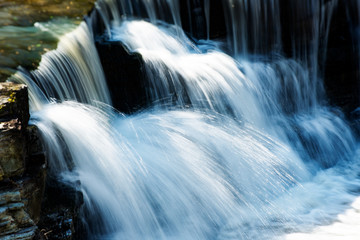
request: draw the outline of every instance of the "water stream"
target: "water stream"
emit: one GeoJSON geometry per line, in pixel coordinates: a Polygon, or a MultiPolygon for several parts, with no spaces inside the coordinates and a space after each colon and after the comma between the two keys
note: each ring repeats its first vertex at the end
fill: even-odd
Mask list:
{"type": "MultiPolygon", "coordinates": [[[[29,85],[32,109],[32,122],[38,126],[43,136],[52,171],[69,184],[73,184],[83,192],[85,203],[83,219],[88,225],[89,236],[95,239],[330,239],[358,239],[359,193],[360,189],[358,144],[341,111],[325,104],[320,61],[324,61],[326,54],[322,47],[326,42],[331,15],[338,1],[297,1],[297,18],[304,17],[311,11],[315,16],[310,23],[314,32],[306,32],[304,41],[313,40],[306,50],[302,44],[294,44],[294,54],[292,58],[283,57],[277,15],[279,1],[223,1],[230,11],[231,31],[227,42],[207,39],[193,42],[182,29],[178,1],[118,1],[104,0],[97,2],[97,8],[104,21],[108,41],[121,42],[131,51],[141,54],[148,83],[147,93],[151,107],[129,115],[124,115],[113,110],[90,27],[83,23],[73,32],[63,37],[57,50],[47,53],[43,58],[39,68],[31,73],[19,72],[13,77],[29,85]],[[260,41],[249,44],[253,39],[271,39],[269,47],[260,41]],[[226,53],[219,47],[229,43],[231,53],[226,53]]],[[[205,15],[209,19],[209,1],[205,1],[205,15]]]]}

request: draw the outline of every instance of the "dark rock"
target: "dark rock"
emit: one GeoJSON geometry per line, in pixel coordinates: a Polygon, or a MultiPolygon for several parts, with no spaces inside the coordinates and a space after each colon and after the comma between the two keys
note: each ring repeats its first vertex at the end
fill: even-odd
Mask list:
{"type": "Polygon", "coordinates": [[[11,177],[20,176],[22,175],[25,169],[25,139],[22,133],[16,127],[15,129],[5,130],[0,130],[0,180],[11,177]]]}
{"type": "Polygon", "coordinates": [[[1,190],[0,193],[0,239],[31,239],[34,237],[36,228],[35,224],[27,212],[24,204],[22,201],[20,192],[16,190],[1,190]]]}
{"type": "Polygon", "coordinates": [[[335,10],[332,21],[329,36],[325,69],[324,83],[330,104],[341,107],[345,114],[349,117],[351,111],[359,106],[359,65],[359,51],[355,50],[359,48],[358,38],[356,41],[353,34],[354,32],[350,19],[347,15],[348,14],[349,2],[343,0],[339,2],[338,6],[335,10]]]}
{"type": "Polygon", "coordinates": [[[46,226],[47,227],[42,226],[40,230],[39,229],[35,238],[36,239],[43,240],[47,239],[60,240],[68,240],[73,239],[74,232],[73,213],[67,211],[67,209],[61,209],[56,211],[56,213],[52,214],[48,214],[44,217],[43,221],[45,222],[39,224],[45,224],[46,226]]]}
{"type": "Polygon", "coordinates": [[[26,146],[25,130],[29,117],[28,98],[26,86],[22,84],[2,83],[0,85],[0,180],[11,177],[20,176],[23,174],[25,166],[26,146]]]}
{"type": "Polygon", "coordinates": [[[47,180],[46,185],[45,193],[42,206],[42,215],[38,225],[39,229],[35,238],[36,239],[52,239],[56,240],[73,239],[79,239],[74,235],[79,233],[80,229],[78,226],[80,225],[78,220],[79,210],[83,203],[83,198],[82,193],[70,186],[64,183],[58,179],[50,176],[47,180]]]}
{"type": "Polygon", "coordinates": [[[97,8],[94,7],[88,14],[88,15],[84,17],[84,20],[87,24],[94,34],[96,36],[100,36],[104,34],[106,30],[106,28],[101,16],[97,8]]]}
{"type": "Polygon", "coordinates": [[[0,83],[0,119],[17,119],[23,130],[27,124],[30,116],[29,113],[28,95],[27,91],[27,87],[23,84],[5,83],[0,83]]]}
{"type": "Polygon", "coordinates": [[[20,189],[20,190],[22,201],[25,205],[26,209],[27,209],[30,216],[35,223],[38,223],[40,219],[41,211],[41,205],[44,194],[44,190],[46,177],[46,170],[45,166],[40,170],[42,171],[39,170],[37,175],[30,177],[25,178],[18,182],[20,189]]]}
{"type": "Polygon", "coordinates": [[[77,217],[82,201],[82,197],[81,193],[63,183],[51,177],[47,177],[47,165],[44,148],[41,141],[41,137],[36,126],[28,126],[29,114],[27,90],[26,86],[10,83],[0,83],[0,193],[0,239],[20,239],[24,240],[37,239],[72,239],[75,232],[77,217]]]}
{"type": "Polygon", "coordinates": [[[37,228],[36,225],[40,217],[41,204],[45,183],[46,170],[45,165],[45,156],[38,136],[34,127],[28,127],[29,111],[27,89],[25,85],[10,83],[0,83],[0,239],[33,239],[37,228]],[[33,159],[43,159],[36,161],[33,159]]]}
{"type": "Polygon", "coordinates": [[[35,176],[39,174],[40,171],[41,173],[47,164],[46,160],[44,147],[41,140],[38,130],[39,129],[35,126],[32,125],[27,127],[27,139],[26,137],[27,145],[27,149],[28,153],[26,161],[26,174],[31,176],[35,176]]]}
{"type": "Polygon", "coordinates": [[[146,89],[143,72],[143,61],[141,55],[136,53],[130,53],[120,42],[108,41],[103,38],[98,38],[96,41],[96,45],[106,78],[114,107],[120,111],[126,113],[131,113],[145,106],[146,106],[146,89]]]}

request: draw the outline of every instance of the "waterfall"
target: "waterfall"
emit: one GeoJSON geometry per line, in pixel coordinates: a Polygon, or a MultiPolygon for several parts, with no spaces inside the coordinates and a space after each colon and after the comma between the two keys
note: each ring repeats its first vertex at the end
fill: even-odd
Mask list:
{"type": "Polygon", "coordinates": [[[120,28],[114,28],[112,35],[114,40],[122,41],[129,49],[139,52],[143,57],[146,64],[146,72],[150,82],[149,94],[153,102],[159,102],[166,107],[175,105],[185,109],[189,105],[199,110],[231,115],[245,123],[249,123],[266,132],[278,135],[290,135],[291,139],[300,138],[305,148],[314,144],[314,140],[310,140],[313,136],[308,139],[312,143],[307,143],[306,137],[300,132],[300,136],[295,136],[296,129],[304,129],[298,125],[303,123],[304,111],[310,119],[329,122],[324,130],[329,135],[333,128],[337,129],[333,135],[338,136],[345,133],[348,137],[343,139],[339,138],[321,139],[325,141],[332,141],[323,153],[318,146],[315,151],[322,152],[314,155],[327,155],[329,160],[320,160],[326,165],[331,165],[351,150],[353,142],[349,128],[334,125],[339,119],[336,115],[323,108],[318,101],[318,93],[315,88],[310,73],[295,61],[280,58],[269,65],[259,62],[252,63],[247,61],[238,62],[218,51],[214,50],[202,53],[200,48],[187,43],[191,41],[183,34],[179,36],[174,28],[156,27],[144,21],[124,22],[120,28]],[[339,143],[342,147],[336,153],[336,157],[331,149],[339,143]],[[154,41],[147,41],[148,36],[154,41]],[[281,120],[281,128],[277,127],[281,120]],[[291,114],[294,120],[287,115],[291,114]],[[303,120],[298,122],[297,117],[303,120]]]}
{"type": "Polygon", "coordinates": [[[274,47],[275,49],[281,46],[281,29],[279,29],[280,25],[280,5],[278,0],[265,1],[259,0],[229,0],[225,3],[228,14],[227,25],[230,29],[229,30],[230,36],[229,41],[235,56],[243,55],[247,55],[251,43],[255,53],[262,53],[265,49],[274,47]]]}
{"type": "Polygon", "coordinates": [[[95,47],[92,34],[89,30],[87,25],[83,22],[77,29],[72,32],[67,34],[61,38],[57,49],[49,52],[43,55],[38,69],[29,73],[20,71],[12,77],[29,85],[31,106],[34,110],[39,109],[43,103],[53,99],[60,101],[71,100],[76,100],[85,103],[101,102],[107,104],[111,104],[110,98],[101,64],[95,47]]]}
{"type": "Polygon", "coordinates": [[[206,22],[206,26],[207,38],[209,41],[210,37],[210,0],[204,0],[204,7],[206,22]]]}
{"type": "Polygon", "coordinates": [[[83,220],[87,225],[89,238],[98,239],[309,239],[319,236],[330,236],[334,228],[329,227],[337,221],[351,229],[341,236],[357,238],[359,234],[352,231],[360,226],[350,218],[354,213],[358,218],[360,181],[357,170],[360,164],[356,140],[341,111],[326,104],[322,81],[327,41],[332,13],[337,5],[337,0],[297,1],[289,3],[289,22],[305,21],[309,28],[281,29],[282,0],[265,1],[223,0],[228,32],[228,40],[210,39],[211,1],[202,1],[208,38],[197,41],[182,29],[180,1],[148,0],[99,0],[95,6],[104,26],[106,40],[112,43],[122,43],[129,52],[141,55],[143,61],[149,108],[126,116],[113,109],[99,58],[94,43],[93,26],[83,23],[73,32],[61,38],[58,49],[45,54],[38,69],[29,73],[20,70],[13,78],[29,84],[32,109],[31,120],[40,129],[46,148],[52,173],[82,191],[84,198],[83,220]],[[282,36],[283,31],[289,31],[290,54],[286,54],[282,36]],[[337,217],[346,212],[351,216],[337,217]]]}
{"type": "Polygon", "coordinates": [[[148,18],[150,22],[155,23],[159,20],[169,21],[178,26],[181,26],[181,19],[179,9],[179,0],[138,0],[134,1],[128,0],[100,0],[95,3],[97,9],[101,16],[107,30],[107,33],[110,37],[111,27],[113,25],[118,26],[123,19],[127,19],[135,17],[139,17],[148,18]]]}

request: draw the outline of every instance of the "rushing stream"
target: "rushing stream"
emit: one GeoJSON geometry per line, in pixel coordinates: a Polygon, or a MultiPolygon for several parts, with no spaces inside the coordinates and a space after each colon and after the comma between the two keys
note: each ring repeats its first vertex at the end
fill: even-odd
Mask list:
{"type": "Polygon", "coordinates": [[[38,69],[31,73],[19,72],[13,77],[29,84],[32,122],[38,126],[43,136],[52,172],[83,192],[85,203],[83,219],[88,225],[89,236],[95,239],[321,239],[360,239],[360,203],[359,152],[358,145],[340,110],[326,106],[322,82],[321,61],[325,61],[328,30],[332,13],[337,4],[337,0],[295,1],[291,9],[296,12],[294,19],[301,19],[312,13],[311,31],[294,30],[293,58],[287,58],[282,55],[281,31],[278,27],[279,1],[251,1],[243,0],[223,1],[228,18],[229,35],[225,41],[210,40],[210,1],[204,1],[205,22],[208,33],[203,41],[193,41],[183,32],[178,1],[124,1],[99,0],[96,5],[105,25],[105,33],[111,42],[122,42],[130,52],[139,53],[143,57],[147,84],[147,96],[151,107],[126,116],[112,109],[109,92],[94,43],[93,29],[84,22],[75,30],[61,38],[58,49],[45,54],[38,69]],[[312,39],[308,47],[295,41],[300,34],[305,42],[312,39]]]}

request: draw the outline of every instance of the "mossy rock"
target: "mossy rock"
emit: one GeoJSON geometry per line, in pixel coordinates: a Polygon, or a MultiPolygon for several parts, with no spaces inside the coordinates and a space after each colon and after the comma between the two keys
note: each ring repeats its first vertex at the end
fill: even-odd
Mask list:
{"type": "Polygon", "coordinates": [[[23,130],[26,125],[29,119],[29,113],[28,96],[27,89],[26,85],[22,84],[17,84],[9,82],[4,83],[0,83],[0,132],[1,130],[1,122],[6,121],[10,119],[17,119],[23,130]]]}
{"type": "Polygon", "coordinates": [[[10,83],[0,83],[0,180],[11,177],[20,176],[23,174],[25,166],[26,146],[26,140],[24,132],[26,128],[29,118],[28,94],[26,86],[22,84],[16,84],[8,82],[10,83]]]}

